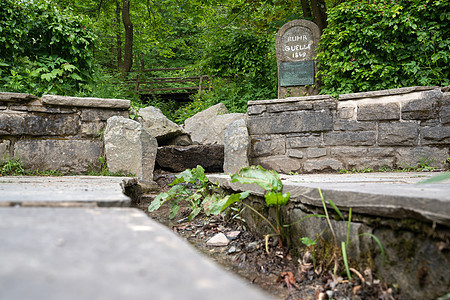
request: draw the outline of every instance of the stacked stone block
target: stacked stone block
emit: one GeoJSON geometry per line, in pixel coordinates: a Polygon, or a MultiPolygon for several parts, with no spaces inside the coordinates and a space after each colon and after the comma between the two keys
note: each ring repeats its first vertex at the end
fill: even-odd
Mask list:
{"type": "Polygon", "coordinates": [[[249,101],[248,106],[248,126],[251,139],[251,162],[284,173],[295,172],[304,173],[371,168],[376,169],[384,167],[394,168],[417,165],[421,161],[433,166],[442,168],[449,156],[450,134],[450,94],[435,87],[411,87],[390,90],[340,95],[339,100],[327,95],[281,99],[265,101],[249,101]]]}
{"type": "Polygon", "coordinates": [[[100,168],[100,157],[104,155],[103,133],[107,119],[113,116],[129,117],[128,110],[130,106],[130,100],[68,97],[48,95],[39,98],[30,94],[10,93],[0,93],[0,160],[4,161],[10,157],[20,158],[25,168],[31,170],[47,170],[51,169],[76,173],[83,173],[100,168]]]}

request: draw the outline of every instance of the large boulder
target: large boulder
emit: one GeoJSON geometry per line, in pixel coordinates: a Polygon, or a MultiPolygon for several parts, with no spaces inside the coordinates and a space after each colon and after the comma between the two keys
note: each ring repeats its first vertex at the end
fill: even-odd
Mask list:
{"type": "Polygon", "coordinates": [[[104,135],[105,145],[105,151],[108,169],[112,172],[116,172],[123,171],[135,174],[142,182],[153,182],[153,173],[158,145],[157,140],[145,131],[141,124],[128,118],[114,116],[108,119],[104,135]]]}
{"type": "Polygon", "coordinates": [[[228,111],[223,103],[219,103],[185,120],[184,128],[191,137],[193,143],[205,145],[210,144],[215,144],[224,145],[224,133],[227,126],[238,119],[244,119],[245,114],[236,113],[228,114],[228,111]]]}
{"type": "Polygon", "coordinates": [[[171,144],[184,145],[189,145],[192,143],[188,135],[183,128],[170,120],[164,115],[160,109],[155,107],[149,106],[139,110],[139,121],[143,127],[151,136],[155,137],[160,145],[171,144]]]}
{"type": "Polygon", "coordinates": [[[166,146],[158,148],[156,163],[158,167],[164,170],[175,172],[181,172],[185,170],[194,168],[198,165],[200,165],[208,172],[223,172],[224,152],[224,145],[191,145],[186,147],[178,146],[166,146]]]}
{"type": "Polygon", "coordinates": [[[239,170],[244,167],[248,167],[249,165],[248,154],[249,156],[250,139],[246,123],[244,119],[238,119],[232,123],[226,128],[224,138],[224,173],[235,173],[239,170]]]}

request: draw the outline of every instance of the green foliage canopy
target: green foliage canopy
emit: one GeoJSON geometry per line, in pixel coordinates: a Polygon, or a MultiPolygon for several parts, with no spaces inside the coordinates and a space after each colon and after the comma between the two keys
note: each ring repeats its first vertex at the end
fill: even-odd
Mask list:
{"type": "Polygon", "coordinates": [[[51,93],[66,94],[78,89],[80,85],[90,80],[92,73],[92,45],[95,37],[92,31],[87,28],[82,18],[59,10],[49,2],[37,0],[18,1],[12,0],[3,0],[0,4],[0,67],[0,83],[9,91],[29,92],[34,94],[51,93]]]}
{"type": "Polygon", "coordinates": [[[450,21],[450,1],[446,0],[439,1],[433,0],[416,0],[394,1],[390,0],[370,1],[352,1],[344,2],[328,10],[328,25],[321,38],[320,52],[317,57],[320,63],[322,84],[321,92],[333,95],[346,93],[385,89],[419,85],[438,85],[445,86],[450,84],[450,21]]]}

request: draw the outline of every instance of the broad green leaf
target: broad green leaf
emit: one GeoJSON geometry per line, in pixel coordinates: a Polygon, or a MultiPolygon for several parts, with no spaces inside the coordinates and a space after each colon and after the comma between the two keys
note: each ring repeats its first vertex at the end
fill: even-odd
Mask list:
{"type": "Polygon", "coordinates": [[[246,167],[240,170],[235,174],[231,176],[232,182],[239,182],[245,184],[256,184],[268,191],[281,191],[282,187],[282,183],[279,177],[278,173],[272,170],[266,170],[260,166],[249,166],[251,167],[246,167]]]}
{"type": "Polygon", "coordinates": [[[170,204],[170,208],[169,219],[173,219],[176,215],[178,212],[180,207],[176,201],[172,201],[170,204]]]}
{"type": "Polygon", "coordinates": [[[445,180],[450,179],[450,172],[445,172],[445,173],[438,175],[432,177],[422,181],[417,184],[422,184],[433,183],[440,182],[445,180]]]}
{"type": "Polygon", "coordinates": [[[210,212],[213,214],[217,214],[223,211],[229,206],[234,203],[242,200],[246,198],[250,195],[250,191],[245,191],[245,192],[233,194],[218,200],[216,204],[215,203],[211,210],[215,212],[210,212]]]}
{"type": "Polygon", "coordinates": [[[303,244],[304,244],[308,247],[315,245],[316,245],[316,241],[311,239],[308,237],[303,237],[300,239],[303,244]]]}
{"type": "Polygon", "coordinates": [[[82,81],[84,80],[78,75],[79,74],[74,73],[70,75],[71,78],[75,80],[82,81]]]}
{"type": "Polygon", "coordinates": [[[164,204],[169,198],[169,194],[167,193],[162,193],[158,195],[157,196],[151,203],[148,208],[148,212],[152,212],[160,208],[162,204],[164,204]]]}
{"type": "Polygon", "coordinates": [[[283,206],[287,204],[290,198],[290,196],[289,192],[284,194],[280,193],[282,192],[277,192],[269,191],[265,194],[265,198],[266,204],[267,206],[274,205],[278,205],[283,206]]]}

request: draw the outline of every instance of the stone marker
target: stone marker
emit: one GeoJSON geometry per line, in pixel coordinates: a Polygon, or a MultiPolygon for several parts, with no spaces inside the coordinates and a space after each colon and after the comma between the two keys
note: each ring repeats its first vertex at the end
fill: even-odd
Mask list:
{"type": "Polygon", "coordinates": [[[317,66],[315,61],[316,51],[320,38],[320,31],[317,25],[311,21],[303,20],[294,20],[282,26],[278,32],[276,38],[276,50],[278,74],[278,99],[296,96],[318,95],[318,90],[317,83],[315,76],[317,70],[317,66]]]}
{"type": "Polygon", "coordinates": [[[239,119],[230,124],[226,129],[224,137],[224,173],[235,173],[239,170],[244,167],[248,167],[249,165],[248,157],[249,153],[250,140],[248,132],[246,123],[244,119],[239,119]]]}
{"type": "Polygon", "coordinates": [[[149,135],[143,128],[141,124],[133,120],[115,116],[108,119],[104,135],[105,141],[105,151],[108,168],[111,172],[125,171],[135,174],[142,182],[153,182],[153,172],[155,163],[157,148],[157,139],[149,135]]]}

